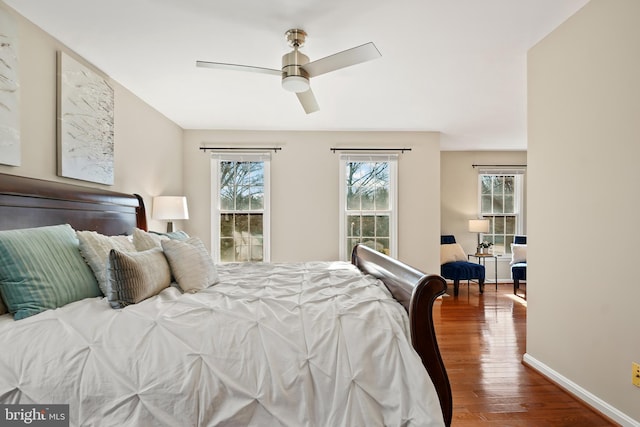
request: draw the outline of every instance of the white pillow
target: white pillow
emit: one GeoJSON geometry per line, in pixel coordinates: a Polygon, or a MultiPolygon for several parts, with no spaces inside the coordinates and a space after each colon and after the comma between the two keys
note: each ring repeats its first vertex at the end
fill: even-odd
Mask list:
{"type": "Polygon", "coordinates": [[[93,272],[102,293],[107,296],[106,273],[106,266],[109,253],[112,249],[128,252],[137,250],[127,236],[106,236],[93,231],[77,231],[76,233],[79,243],[79,249],[81,254],[93,272]]]}
{"type": "Polygon", "coordinates": [[[122,252],[114,249],[110,251],[107,264],[107,282],[108,290],[106,294],[108,300],[113,308],[122,308],[128,305],[137,303],[158,293],[169,286],[171,282],[171,274],[169,266],[161,248],[154,248],[146,251],[122,252]]]}
{"type": "Polygon", "coordinates": [[[457,243],[451,244],[441,244],[440,257],[441,265],[444,264],[457,261],[467,261],[467,257],[464,251],[461,246],[457,243]]]}
{"type": "Polygon", "coordinates": [[[218,273],[211,257],[202,242],[199,238],[193,237],[184,241],[174,240],[164,240],[161,242],[162,248],[171,268],[171,271],[177,283],[184,292],[193,293],[206,288],[218,282],[218,273]]]}
{"type": "Polygon", "coordinates": [[[527,244],[511,244],[512,256],[511,265],[518,263],[526,262],[527,254],[527,244]]]}

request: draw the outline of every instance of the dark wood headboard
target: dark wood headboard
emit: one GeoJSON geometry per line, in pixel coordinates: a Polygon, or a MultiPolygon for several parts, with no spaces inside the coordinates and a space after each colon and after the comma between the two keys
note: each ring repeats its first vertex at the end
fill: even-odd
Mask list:
{"type": "Polygon", "coordinates": [[[143,200],[139,195],[119,193],[107,190],[5,174],[0,174],[0,230],[6,230],[63,224],[67,223],[77,230],[91,230],[107,235],[131,234],[135,227],[147,230],[146,214],[143,200]]]}

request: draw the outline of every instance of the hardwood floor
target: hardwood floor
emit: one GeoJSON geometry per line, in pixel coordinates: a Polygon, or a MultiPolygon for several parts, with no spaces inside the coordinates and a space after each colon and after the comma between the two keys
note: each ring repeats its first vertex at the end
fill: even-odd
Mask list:
{"type": "MultiPolygon", "coordinates": [[[[521,362],[526,342],[526,300],[513,295],[512,284],[499,284],[497,293],[494,285],[486,285],[484,295],[479,294],[477,285],[472,284],[468,293],[466,284],[461,283],[459,297],[446,296],[435,303],[434,310],[435,325],[440,348],[452,387],[453,399],[453,427],[476,426],[550,426],[616,426],[521,362]]],[[[449,285],[449,294],[453,294],[452,285],[449,285]]]]}

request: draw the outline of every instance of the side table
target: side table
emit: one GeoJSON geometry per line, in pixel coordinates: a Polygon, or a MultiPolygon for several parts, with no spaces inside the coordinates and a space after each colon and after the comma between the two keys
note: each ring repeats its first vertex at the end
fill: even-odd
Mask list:
{"type": "MultiPolygon", "coordinates": [[[[494,263],[494,281],[497,292],[498,279],[497,274],[497,256],[492,254],[477,253],[475,254],[467,254],[468,262],[472,257],[476,258],[476,262],[481,265],[485,266],[486,270],[486,259],[493,259],[494,263]]],[[[485,278],[485,285],[490,283],[492,283],[485,278]]]]}

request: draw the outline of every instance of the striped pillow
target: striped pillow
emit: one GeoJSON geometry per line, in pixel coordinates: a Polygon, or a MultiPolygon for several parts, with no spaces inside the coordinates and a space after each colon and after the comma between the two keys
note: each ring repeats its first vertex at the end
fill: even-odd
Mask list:
{"type": "Polygon", "coordinates": [[[114,249],[110,251],[107,263],[107,298],[113,308],[122,308],[128,305],[137,303],[158,293],[169,286],[171,282],[171,274],[169,266],[161,248],[155,248],[140,252],[124,252],[114,249]]]}
{"type": "Polygon", "coordinates": [[[218,273],[212,259],[203,243],[199,238],[193,237],[184,241],[174,240],[163,240],[161,243],[165,255],[169,263],[172,273],[181,289],[185,292],[193,293],[206,288],[218,282],[218,273]]]}
{"type": "Polygon", "coordinates": [[[9,312],[13,313],[15,320],[23,319],[48,309],[53,309],[84,298],[95,297],[101,294],[93,273],[80,254],[75,232],[69,224],[17,230],[0,231],[0,292],[9,312]]]}

